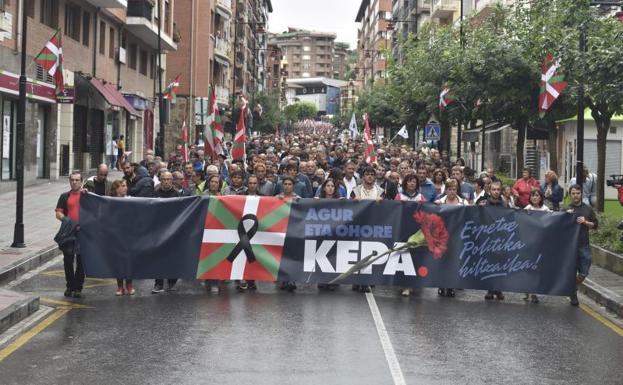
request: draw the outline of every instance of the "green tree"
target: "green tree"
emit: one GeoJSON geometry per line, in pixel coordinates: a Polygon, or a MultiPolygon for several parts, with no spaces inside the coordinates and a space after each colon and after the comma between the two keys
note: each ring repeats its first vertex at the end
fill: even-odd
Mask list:
{"type": "Polygon", "coordinates": [[[254,118],[254,130],[263,133],[274,133],[276,129],[284,124],[284,117],[279,107],[279,92],[267,93],[263,92],[256,95],[254,100],[256,104],[260,104],[262,107],[262,113],[260,116],[255,110],[253,116],[254,118]]]}
{"type": "Polygon", "coordinates": [[[314,103],[305,101],[302,101],[286,106],[284,110],[285,119],[292,122],[297,121],[308,119],[312,119],[316,117],[318,113],[318,111],[314,103]]]}

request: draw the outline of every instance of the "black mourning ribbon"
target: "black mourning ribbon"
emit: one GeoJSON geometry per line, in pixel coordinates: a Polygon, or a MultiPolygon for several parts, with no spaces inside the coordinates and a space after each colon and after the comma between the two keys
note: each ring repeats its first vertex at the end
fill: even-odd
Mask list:
{"type": "Polygon", "coordinates": [[[254,214],[245,214],[241,219],[238,224],[237,230],[239,238],[239,241],[236,245],[231,253],[227,259],[231,262],[233,262],[240,252],[244,250],[246,256],[249,263],[255,262],[256,258],[252,249],[250,242],[251,238],[256,234],[258,227],[258,217],[254,214]],[[253,224],[248,231],[245,229],[244,222],[246,220],[252,220],[253,224]]]}

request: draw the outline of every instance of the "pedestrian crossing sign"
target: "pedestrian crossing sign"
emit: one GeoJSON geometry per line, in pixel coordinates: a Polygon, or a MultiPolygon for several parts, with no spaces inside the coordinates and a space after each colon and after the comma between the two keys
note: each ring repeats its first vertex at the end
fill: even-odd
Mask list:
{"type": "Polygon", "coordinates": [[[440,139],[441,128],[439,124],[440,123],[438,123],[434,121],[429,121],[424,128],[424,132],[425,136],[424,140],[428,141],[429,140],[439,141],[440,139]]]}

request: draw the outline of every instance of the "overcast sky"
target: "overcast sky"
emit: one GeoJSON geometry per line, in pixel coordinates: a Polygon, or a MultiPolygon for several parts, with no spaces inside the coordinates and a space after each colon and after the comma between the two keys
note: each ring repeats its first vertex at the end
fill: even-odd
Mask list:
{"type": "Polygon", "coordinates": [[[269,15],[268,28],[270,32],[279,33],[285,31],[289,27],[295,27],[323,32],[332,32],[337,34],[337,41],[349,43],[351,49],[356,48],[357,38],[357,28],[359,23],[354,22],[361,0],[271,0],[273,8],[273,12],[269,15]]]}

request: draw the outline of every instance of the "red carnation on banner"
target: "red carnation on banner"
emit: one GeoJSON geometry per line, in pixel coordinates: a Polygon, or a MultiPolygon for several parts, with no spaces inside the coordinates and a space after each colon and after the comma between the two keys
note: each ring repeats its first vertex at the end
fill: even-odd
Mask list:
{"type": "Polygon", "coordinates": [[[413,217],[420,226],[429,249],[434,259],[440,259],[447,250],[447,245],[449,238],[449,234],[446,228],[443,220],[439,215],[418,210],[413,215],[413,217]]]}
{"type": "MultiPolygon", "coordinates": [[[[412,216],[420,226],[420,230],[410,236],[406,243],[389,249],[381,254],[374,252],[354,264],[345,272],[341,274],[330,282],[331,284],[336,283],[361,270],[383,257],[406,250],[427,246],[434,259],[440,259],[448,248],[449,234],[442,217],[433,213],[428,213],[418,209],[412,216]]],[[[422,266],[418,269],[420,276],[425,277],[428,275],[428,267],[422,266]]]]}

